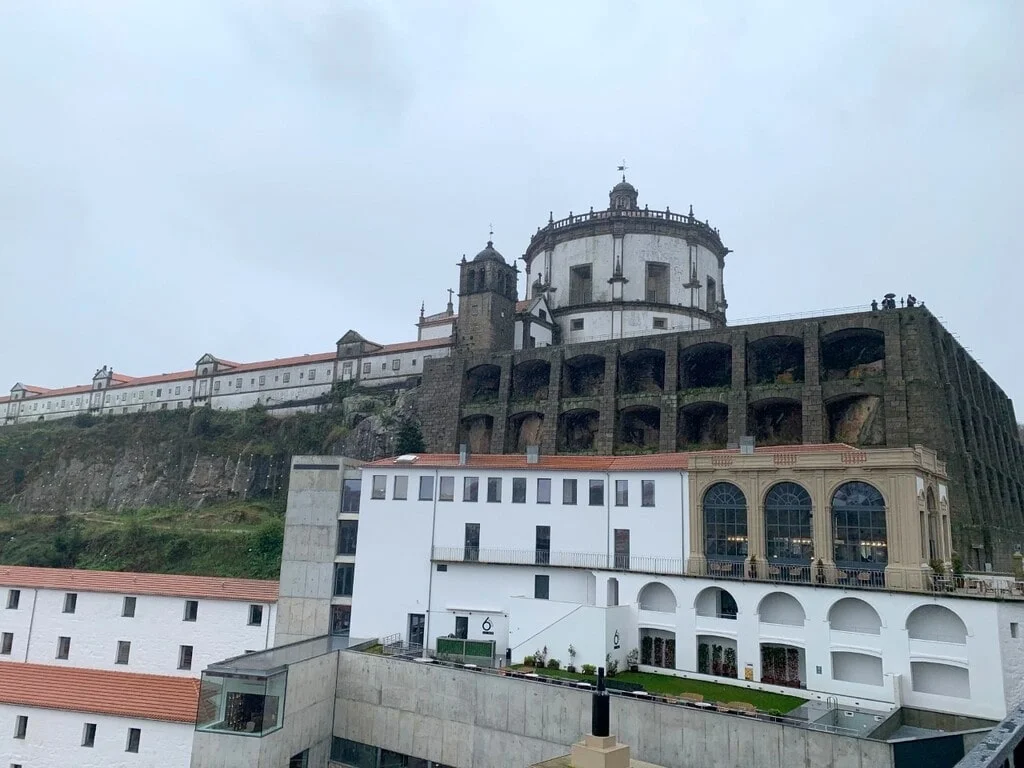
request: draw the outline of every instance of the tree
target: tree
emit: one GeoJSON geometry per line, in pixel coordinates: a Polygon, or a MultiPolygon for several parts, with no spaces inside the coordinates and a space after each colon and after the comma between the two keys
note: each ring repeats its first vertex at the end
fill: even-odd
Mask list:
{"type": "Polygon", "coordinates": [[[399,429],[397,435],[395,450],[398,455],[413,453],[423,453],[426,449],[422,433],[418,424],[411,421],[405,421],[399,429]]]}

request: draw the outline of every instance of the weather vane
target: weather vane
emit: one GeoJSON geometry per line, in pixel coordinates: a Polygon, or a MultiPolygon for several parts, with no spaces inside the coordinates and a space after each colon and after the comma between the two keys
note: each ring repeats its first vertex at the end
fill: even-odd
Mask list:
{"type": "Polygon", "coordinates": [[[493,235],[494,233],[493,228],[493,224],[489,224],[489,241],[493,241],[493,235]]]}
{"type": "Polygon", "coordinates": [[[617,170],[622,173],[622,180],[624,183],[626,179],[625,175],[625,171],[629,168],[627,167],[625,159],[623,159],[622,164],[617,166],[617,170]]]}

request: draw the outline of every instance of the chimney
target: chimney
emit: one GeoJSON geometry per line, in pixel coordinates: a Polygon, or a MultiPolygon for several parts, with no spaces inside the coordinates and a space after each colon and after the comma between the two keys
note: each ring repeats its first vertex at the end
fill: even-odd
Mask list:
{"type": "Polygon", "coordinates": [[[742,436],[740,439],[739,449],[741,455],[754,455],[755,439],[751,436],[742,436]]]}
{"type": "Polygon", "coordinates": [[[526,458],[527,464],[537,464],[539,461],[539,446],[535,445],[528,445],[526,448],[526,458]]]}
{"type": "Polygon", "coordinates": [[[468,444],[462,443],[459,448],[459,465],[463,466],[469,463],[470,453],[468,444]]]}

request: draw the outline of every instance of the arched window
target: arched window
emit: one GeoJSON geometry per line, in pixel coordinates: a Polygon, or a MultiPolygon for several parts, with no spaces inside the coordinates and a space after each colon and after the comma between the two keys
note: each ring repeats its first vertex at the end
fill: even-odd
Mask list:
{"type": "Polygon", "coordinates": [[[857,480],[841,484],[832,497],[832,510],[834,537],[834,559],[837,565],[867,569],[883,569],[888,562],[887,551],[886,511],[884,500],[880,492],[869,484],[857,480]]]}
{"type": "Polygon", "coordinates": [[[765,529],[766,555],[770,562],[809,564],[813,556],[813,545],[811,529],[811,518],[812,502],[809,494],[801,485],[791,482],[782,482],[772,486],[765,498],[765,529]]]}
{"type": "Polygon", "coordinates": [[[713,485],[706,491],[703,501],[703,509],[705,533],[705,554],[712,559],[741,559],[747,556],[747,507],[745,498],[741,490],[731,483],[720,482],[713,485]]]}

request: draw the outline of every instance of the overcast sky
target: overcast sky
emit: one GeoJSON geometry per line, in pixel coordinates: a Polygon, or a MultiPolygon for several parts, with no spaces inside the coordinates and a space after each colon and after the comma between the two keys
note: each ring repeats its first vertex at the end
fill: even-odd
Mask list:
{"type": "Polygon", "coordinates": [[[1016,0],[834,3],[812,2],[448,2],[191,0],[114,2],[5,0],[0,6],[0,390],[18,381],[52,387],[83,383],[104,363],[133,376],[188,369],[204,351],[240,362],[325,351],[350,327],[379,342],[412,340],[421,301],[439,312],[457,281],[456,261],[483,248],[493,223],[495,246],[508,258],[522,256],[531,234],[549,218],[604,207],[622,157],[644,205],[696,213],[718,227],[731,253],[724,278],[730,321],[862,304],[887,291],[915,294],[947,323],[1024,412],[1024,362],[1020,353],[1024,237],[1024,4],[1016,0]]]}

